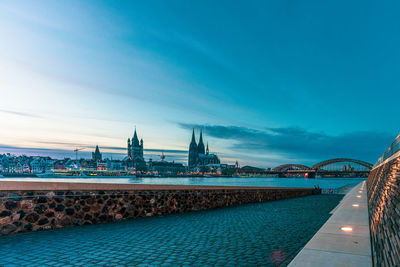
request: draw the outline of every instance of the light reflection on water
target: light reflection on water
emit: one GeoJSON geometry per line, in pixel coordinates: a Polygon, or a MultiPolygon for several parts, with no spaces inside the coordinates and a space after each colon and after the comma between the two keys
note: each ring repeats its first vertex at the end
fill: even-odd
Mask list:
{"type": "Polygon", "coordinates": [[[121,177],[117,178],[37,178],[31,177],[33,178],[1,178],[0,181],[31,181],[54,182],[65,182],[88,183],[106,183],[129,184],[155,184],[178,185],[201,185],[224,186],[244,186],[267,187],[291,187],[312,188],[317,185],[321,188],[330,188],[335,189],[349,185],[354,185],[366,180],[366,178],[286,178],[274,178],[270,177],[244,178],[211,177],[203,178],[188,177],[144,178],[125,178],[121,177]]]}

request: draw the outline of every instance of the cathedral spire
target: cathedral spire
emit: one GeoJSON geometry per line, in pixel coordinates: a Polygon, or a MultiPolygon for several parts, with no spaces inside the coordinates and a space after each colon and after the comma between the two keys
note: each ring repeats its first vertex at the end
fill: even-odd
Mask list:
{"type": "Polygon", "coordinates": [[[207,141],[206,151],[206,155],[210,154],[209,153],[209,148],[208,143],[207,141]]]}
{"type": "Polygon", "coordinates": [[[193,127],[192,137],[191,144],[190,142],[189,148],[188,165],[189,167],[193,167],[196,165],[198,157],[198,153],[197,148],[198,150],[197,144],[195,138],[195,134],[194,129],[193,127]]]}
{"type": "Polygon", "coordinates": [[[191,143],[197,144],[196,143],[195,138],[195,134],[194,129],[193,127],[192,138],[191,143]]]}
{"type": "Polygon", "coordinates": [[[198,153],[203,154],[205,154],[205,149],[203,141],[202,132],[202,130],[200,130],[200,137],[198,145],[198,153]]]}

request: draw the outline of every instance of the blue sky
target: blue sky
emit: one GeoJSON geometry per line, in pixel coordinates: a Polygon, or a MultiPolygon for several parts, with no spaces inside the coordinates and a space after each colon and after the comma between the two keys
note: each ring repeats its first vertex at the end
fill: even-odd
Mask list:
{"type": "Polygon", "coordinates": [[[396,13],[400,5],[394,1],[279,1],[115,1],[0,1],[0,125],[0,152],[50,154],[59,157],[65,154],[72,157],[74,147],[86,147],[82,154],[86,157],[96,144],[108,155],[115,157],[124,152],[126,140],[137,126],[139,137],[144,139],[147,157],[157,158],[164,149],[169,160],[185,161],[192,127],[202,128],[213,152],[217,152],[224,162],[235,162],[265,167],[291,162],[310,164],[333,157],[349,157],[374,162],[390,144],[400,129],[396,106],[399,98],[400,22],[396,13]]]}

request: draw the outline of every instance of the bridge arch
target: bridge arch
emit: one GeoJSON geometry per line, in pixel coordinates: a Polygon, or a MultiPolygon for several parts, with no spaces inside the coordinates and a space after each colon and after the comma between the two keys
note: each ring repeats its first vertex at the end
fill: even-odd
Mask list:
{"type": "Polygon", "coordinates": [[[291,169],[310,170],[308,169],[311,169],[307,166],[299,164],[282,164],[284,165],[280,165],[274,168],[273,167],[273,171],[283,171],[291,169]]]}
{"type": "Polygon", "coordinates": [[[371,170],[373,166],[373,165],[367,162],[359,160],[346,158],[334,158],[336,159],[331,159],[320,162],[312,166],[311,168],[315,170],[318,170],[329,165],[337,163],[354,163],[364,167],[369,170],[371,170]]]}

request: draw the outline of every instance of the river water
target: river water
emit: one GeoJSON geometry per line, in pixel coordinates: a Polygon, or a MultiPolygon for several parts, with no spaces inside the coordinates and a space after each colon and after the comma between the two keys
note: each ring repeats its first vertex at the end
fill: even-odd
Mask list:
{"type": "Polygon", "coordinates": [[[41,178],[34,177],[30,178],[1,178],[0,181],[35,181],[58,182],[94,183],[107,183],[130,184],[143,184],[186,185],[198,185],[221,186],[243,186],[266,187],[289,187],[312,188],[318,186],[323,189],[327,190],[331,189],[335,190],[347,186],[355,185],[365,180],[365,178],[284,178],[262,177],[241,177],[237,178],[229,177],[209,177],[205,178],[191,177],[143,178],[126,178],[122,177],[114,178],[41,178]]]}

